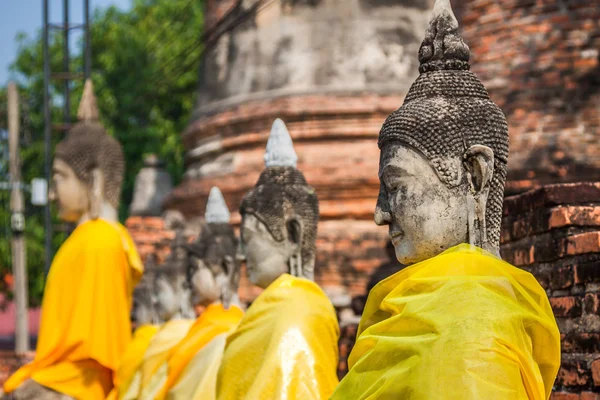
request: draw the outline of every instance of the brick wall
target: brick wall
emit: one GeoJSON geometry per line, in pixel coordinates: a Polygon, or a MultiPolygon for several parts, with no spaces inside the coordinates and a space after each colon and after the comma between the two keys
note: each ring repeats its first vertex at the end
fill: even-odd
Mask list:
{"type": "Polygon", "coordinates": [[[578,183],[550,185],[519,195],[505,198],[501,251],[503,259],[534,274],[547,292],[561,332],[562,363],[555,386],[554,400],[600,399],[600,183],[578,183]]]}
{"type": "Polygon", "coordinates": [[[584,0],[452,0],[466,43],[470,46],[472,69],[481,79],[495,102],[501,107],[508,119],[510,136],[510,151],[507,190],[515,193],[543,184],[595,180],[600,174],[600,58],[600,2],[584,0]]]}
{"type": "Polygon", "coordinates": [[[171,242],[175,237],[175,231],[166,227],[164,219],[160,217],[146,217],[136,216],[128,218],[125,224],[129,232],[137,247],[137,249],[143,261],[145,261],[148,255],[152,254],[156,256],[157,263],[162,263],[170,253],[170,246],[171,242]]]}

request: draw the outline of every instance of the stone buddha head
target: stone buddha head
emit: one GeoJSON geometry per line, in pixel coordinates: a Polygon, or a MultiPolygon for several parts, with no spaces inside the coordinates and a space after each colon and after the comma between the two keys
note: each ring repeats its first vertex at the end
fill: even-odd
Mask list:
{"type": "Polygon", "coordinates": [[[65,138],[56,147],[53,165],[53,183],[50,193],[50,199],[57,201],[59,218],[67,222],[81,223],[91,219],[102,218],[113,221],[117,221],[117,212],[123,179],[125,166],[123,150],[119,142],[108,134],[98,120],[98,112],[92,83],[89,79],[85,84],[83,95],[78,112],[79,122],[70,129],[65,138]]]}
{"type": "Polygon", "coordinates": [[[154,271],[154,275],[153,288],[156,298],[155,306],[157,314],[161,321],[166,321],[178,318],[193,318],[193,312],[190,301],[190,294],[186,280],[186,274],[188,262],[187,243],[187,239],[182,231],[178,231],[171,243],[171,252],[163,265],[157,267],[154,271]]]}
{"type": "Polygon", "coordinates": [[[155,277],[154,276],[156,269],[156,264],[154,256],[150,254],[145,263],[145,271],[140,281],[134,289],[133,296],[133,302],[131,314],[132,321],[139,325],[158,323],[159,320],[155,308],[156,299],[154,293],[154,289],[153,285],[155,277]]]}
{"type": "Polygon", "coordinates": [[[431,21],[419,51],[420,75],[409,90],[402,106],[387,118],[380,131],[378,144],[381,151],[379,172],[380,188],[374,221],[379,225],[387,225],[397,258],[402,263],[408,265],[430,258],[455,245],[468,242],[498,255],[504,186],[506,176],[508,152],[508,128],[504,114],[490,99],[487,91],[474,73],[469,71],[469,49],[458,33],[458,24],[448,0],[436,0],[431,21]]]}
{"type": "Polygon", "coordinates": [[[245,259],[250,281],[264,289],[282,274],[287,273],[312,280],[314,278],[315,246],[319,216],[318,200],[314,189],[308,185],[301,171],[296,168],[297,158],[290,135],[283,121],[278,119],[273,123],[264,159],[266,165],[255,186],[243,198],[240,209],[242,218],[239,255],[245,259]]]}
{"type": "Polygon", "coordinates": [[[185,303],[190,298],[185,294],[186,281],[185,269],[179,266],[167,263],[156,268],[154,276],[153,289],[156,297],[155,308],[159,319],[164,322],[168,321],[172,319],[183,318],[189,316],[188,308],[185,303]]]}
{"type": "Polygon", "coordinates": [[[240,261],[236,258],[237,240],[230,222],[230,213],[221,192],[217,187],[213,187],[210,192],[205,215],[205,224],[196,242],[189,246],[190,260],[188,267],[188,280],[192,293],[192,302],[196,305],[206,306],[212,303],[221,301],[226,309],[232,304],[240,305],[237,293],[240,277],[240,261]]]}

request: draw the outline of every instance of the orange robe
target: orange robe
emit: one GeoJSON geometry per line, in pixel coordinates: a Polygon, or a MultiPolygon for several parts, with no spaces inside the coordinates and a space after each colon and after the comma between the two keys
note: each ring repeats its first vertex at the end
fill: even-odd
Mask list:
{"type": "Polygon", "coordinates": [[[78,399],[104,399],[113,386],[113,375],[131,338],[130,312],[133,288],[143,274],[143,267],[132,240],[123,226],[98,219],[80,224],[60,248],[53,261],[47,280],[43,299],[39,337],[34,361],[22,367],[5,382],[3,390],[9,394],[29,378],[46,387],[78,399]]]}
{"type": "MultiPolygon", "coordinates": [[[[184,339],[173,348],[167,362],[168,363],[166,382],[160,392],[155,398],[155,400],[162,400],[166,398],[168,392],[174,385],[178,383],[184,369],[199,351],[218,335],[231,332],[236,327],[243,316],[243,312],[238,306],[232,306],[226,310],[220,303],[209,305],[192,326],[184,339]]],[[[191,398],[193,391],[185,397],[191,398]]],[[[197,383],[202,377],[195,377],[197,383]]]]}
{"type": "Polygon", "coordinates": [[[271,284],[253,303],[234,332],[228,338],[217,381],[217,400],[327,400],[338,383],[337,373],[339,328],[335,310],[325,293],[313,281],[284,274],[271,284]]]}

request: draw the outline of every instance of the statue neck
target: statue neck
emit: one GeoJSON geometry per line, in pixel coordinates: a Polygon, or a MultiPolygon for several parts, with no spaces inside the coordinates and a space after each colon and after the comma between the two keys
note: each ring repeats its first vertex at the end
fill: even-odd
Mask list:
{"type": "Polygon", "coordinates": [[[242,308],[242,304],[238,294],[236,293],[234,293],[231,298],[230,301],[230,308],[232,305],[236,306],[241,309],[242,308]]]}
{"type": "MultiPolygon", "coordinates": [[[[118,222],[118,213],[116,209],[106,201],[103,201],[100,208],[100,212],[98,218],[102,219],[109,222],[116,223],[118,222]]],[[[84,223],[93,219],[89,211],[85,212],[80,218],[77,223],[78,226],[84,223]]]]}

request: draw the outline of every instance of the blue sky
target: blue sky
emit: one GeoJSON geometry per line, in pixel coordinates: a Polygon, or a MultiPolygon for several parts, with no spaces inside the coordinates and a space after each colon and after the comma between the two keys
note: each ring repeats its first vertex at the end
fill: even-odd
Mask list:
{"type": "MultiPolygon", "coordinates": [[[[0,0],[0,86],[2,86],[10,79],[9,66],[14,59],[18,50],[15,38],[19,32],[24,32],[32,39],[38,30],[42,28],[42,12],[43,0],[0,0]]],[[[70,23],[83,23],[83,0],[69,0],[70,13],[70,23]]],[[[90,0],[90,6],[92,10],[96,8],[103,8],[111,5],[115,5],[123,9],[129,8],[132,0],[90,0]]],[[[51,23],[62,23],[63,0],[49,0],[50,8],[49,18],[51,23]]],[[[72,35],[71,43],[76,42],[76,36],[72,35]]]]}

